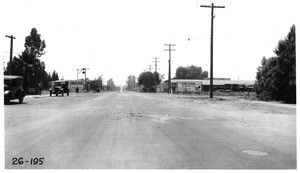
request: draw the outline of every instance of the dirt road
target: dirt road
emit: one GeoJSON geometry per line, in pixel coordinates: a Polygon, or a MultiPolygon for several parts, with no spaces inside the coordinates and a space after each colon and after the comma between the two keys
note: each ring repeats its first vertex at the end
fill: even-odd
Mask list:
{"type": "Polygon", "coordinates": [[[122,168],[182,168],[187,169],[191,168],[202,169],[210,168],[217,169],[236,169],[296,169],[296,106],[226,98],[222,99],[216,98],[211,100],[206,97],[160,94],[147,94],[127,92],[114,92],[97,94],[87,93],[71,93],[69,97],[30,96],[25,98],[24,104],[5,105],[5,167],[14,169],[25,168],[122,168]]]}

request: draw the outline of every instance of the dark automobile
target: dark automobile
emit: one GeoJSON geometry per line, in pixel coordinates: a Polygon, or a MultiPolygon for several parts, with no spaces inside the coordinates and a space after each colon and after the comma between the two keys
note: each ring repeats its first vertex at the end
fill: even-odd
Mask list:
{"type": "Polygon", "coordinates": [[[10,101],[16,99],[20,100],[19,101],[19,103],[22,103],[25,96],[25,93],[23,89],[23,77],[19,76],[8,75],[4,75],[4,103],[6,104],[10,104],[10,101]]]}
{"type": "Polygon", "coordinates": [[[149,88],[143,88],[142,91],[143,92],[153,93],[151,92],[155,93],[156,91],[156,89],[154,85],[153,87],[149,88]]]}
{"type": "Polygon", "coordinates": [[[53,93],[54,94],[57,96],[59,95],[57,94],[62,94],[63,97],[65,92],[66,94],[67,92],[67,96],[69,96],[69,91],[70,93],[69,86],[69,82],[65,80],[57,80],[59,81],[54,81],[54,85],[49,89],[50,95],[51,97],[53,93]]]}

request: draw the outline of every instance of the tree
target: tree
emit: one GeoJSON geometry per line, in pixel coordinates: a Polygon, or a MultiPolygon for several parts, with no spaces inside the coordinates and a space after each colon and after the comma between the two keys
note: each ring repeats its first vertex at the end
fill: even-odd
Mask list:
{"type": "Polygon", "coordinates": [[[114,83],[113,79],[111,77],[107,82],[107,90],[116,90],[117,88],[114,83]]]}
{"type": "Polygon", "coordinates": [[[101,92],[99,91],[102,90],[102,81],[101,77],[98,77],[98,79],[95,78],[95,79],[89,82],[90,86],[90,89],[97,92],[101,92]]]}
{"type": "Polygon", "coordinates": [[[130,90],[136,87],[136,77],[133,75],[131,75],[127,77],[127,82],[126,80],[127,86],[127,88],[126,86],[127,90],[130,90]]]}
{"type": "Polygon", "coordinates": [[[54,70],[52,73],[52,75],[50,79],[52,81],[54,81],[59,80],[59,76],[57,72],[54,70]]]}
{"type": "Polygon", "coordinates": [[[202,68],[201,67],[193,66],[194,65],[190,66],[184,67],[181,66],[177,68],[176,73],[175,79],[203,79],[208,77],[208,72],[206,71],[202,72],[202,68]]]}
{"type": "Polygon", "coordinates": [[[287,36],[284,40],[280,40],[277,47],[275,48],[274,52],[277,56],[267,59],[264,57],[261,62],[262,66],[258,67],[257,76],[256,74],[255,90],[257,94],[259,99],[264,100],[274,100],[287,102],[292,103],[296,103],[296,67],[295,63],[296,59],[295,50],[295,26],[293,25],[290,30],[287,36]]]}
{"type": "Polygon", "coordinates": [[[278,87],[280,100],[284,100],[285,102],[289,102],[296,103],[296,54],[295,47],[296,39],[295,30],[295,26],[293,25],[290,29],[290,31],[287,36],[284,40],[280,40],[277,47],[276,47],[274,51],[275,53],[278,57],[278,66],[280,70],[281,71],[277,74],[278,78],[278,82],[279,80],[277,87],[278,87]]]}
{"type": "Polygon", "coordinates": [[[98,78],[99,84],[99,88],[101,92],[103,89],[103,81],[102,76],[99,76],[98,78]]]}
{"type": "Polygon", "coordinates": [[[36,28],[32,28],[30,35],[25,38],[25,45],[24,45],[26,50],[30,50],[33,54],[35,58],[38,58],[45,54],[44,48],[45,50],[46,46],[46,45],[44,40],[41,40],[41,35],[37,32],[36,28]]]}
{"type": "Polygon", "coordinates": [[[52,77],[51,78],[51,73],[49,71],[47,78],[48,77],[47,79],[49,80],[47,81],[51,81],[52,77]]]}
{"type": "Polygon", "coordinates": [[[201,79],[209,78],[208,77],[208,71],[203,71],[201,75],[201,79]]]}
{"type": "Polygon", "coordinates": [[[188,73],[188,68],[186,68],[181,66],[177,68],[176,72],[175,79],[186,79],[186,77],[188,73]]]}
{"type": "Polygon", "coordinates": [[[160,78],[160,74],[158,72],[154,72],[152,73],[153,77],[153,83],[155,86],[159,84],[160,84],[161,80],[160,78]]]}
{"type": "MultiPolygon", "coordinates": [[[[40,34],[38,34],[36,29],[32,28],[30,35],[25,38],[25,49],[19,57],[20,58],[14,57],[11,63],[10,61],[7,66],[8,68],[11,64],[12,66],[12,71],[13,75],[17,75],[25,77],[24,78],[24,83],[23,85],[26,92],[30,88],[37,88],[39,83],[43,84],[44,88],[48,87],[48,75],[45,71],[45,63],[39,59],[45,52],[44,50],[46,46],[45,41],[40,39],[40,34]]],[[[7,70],[3,73],[7,75],[7,70]]]]}
{"type": "Polygon", "coordinates": [[[9,74],[8,71],[8,67],[11,66],[12,68],[12,75],[14,75],[23,76],[24,70],[24,62],[19,58],[15,56],[14,57],[11,62],[9,62],[8,61],[7,66],[4,72],[4,75],[8,75],[9,74]]]}
{"type": "Polygon", "coordinates": [[[139,86],[143,85],[144,91],[150,92],[155,91],[155,86],[159,84],[161,81],[159,75],[159,73],[157,72],[153,72],[153,73],[149,71],[148,72],[144,72],[139,75],[138,80],[138,84],[139,86]]]}

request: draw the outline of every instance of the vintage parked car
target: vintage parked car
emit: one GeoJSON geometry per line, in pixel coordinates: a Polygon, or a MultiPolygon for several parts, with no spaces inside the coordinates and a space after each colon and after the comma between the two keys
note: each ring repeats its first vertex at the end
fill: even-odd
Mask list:
{"type": "Polygon", "coordinates": [[[63,97],[65,92],[66,93],[68,97],[69,95],[70,90],[69,87],[69,81],[63,80],[57,80],[59,81],[54,81],[54,85],[49,89],[50,95],[51,98],[52,94],[56,94],[54,95],[58,96],[58,94],[62,94],[63,97]]]}
{"type": "Polygon", "coordinates": [[[19,101],[19,103],[22,103],[25,96],[25,93],[23,89],[23,77],[19,76],[8,75],[4,75],[4,103],[6,104],[10,104],[10,101],[16,99],[20,100],[19,101]]]}

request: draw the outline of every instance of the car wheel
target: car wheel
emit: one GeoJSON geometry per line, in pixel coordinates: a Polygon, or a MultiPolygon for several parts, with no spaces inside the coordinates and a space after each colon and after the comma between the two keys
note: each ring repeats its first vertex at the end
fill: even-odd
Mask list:
{"type": "Polygon", "coordinates": [[[19,103],[22,104],[23,102],[24,97],[22,95],[19,99],[19,103]]]}
{"type": "Polygon", "coordinates": [[[10,104],[10,96],[5,97],[5,101],[4,99],[5,103],[6,104],[10,104]]]}

